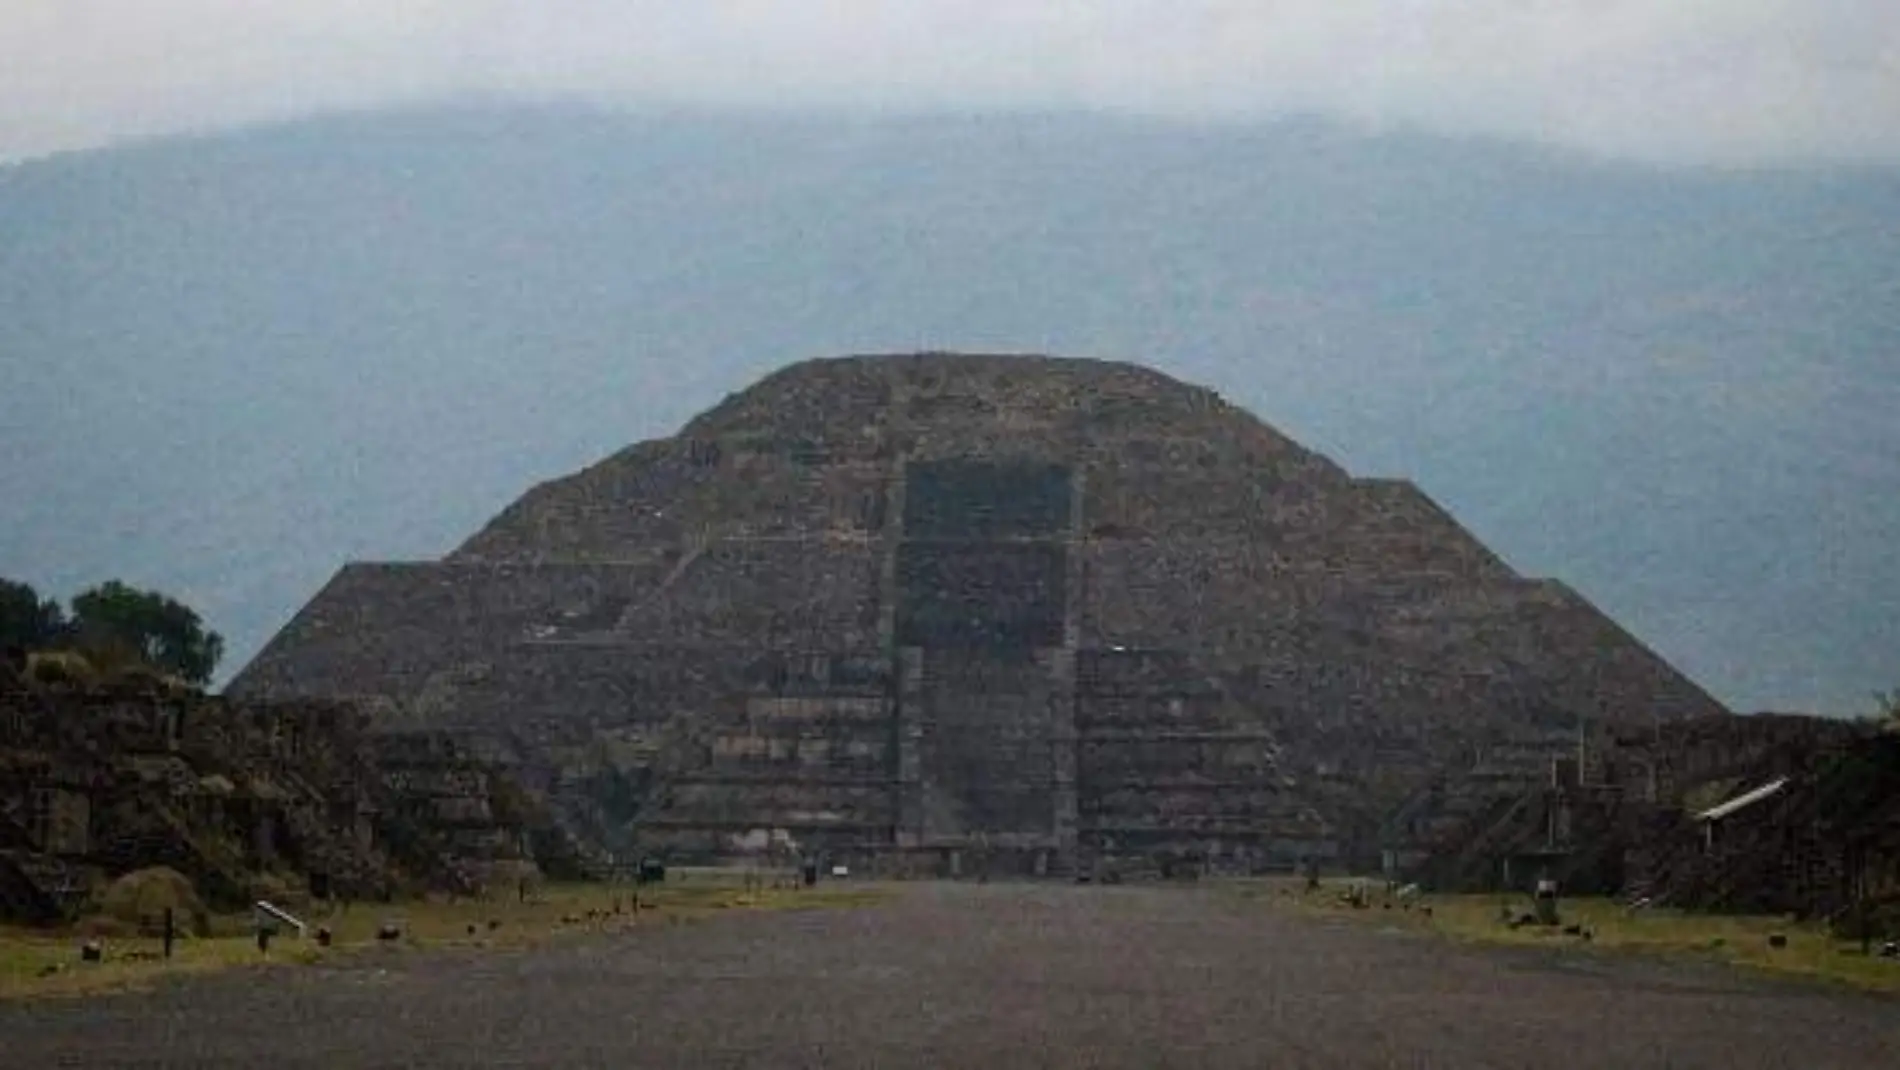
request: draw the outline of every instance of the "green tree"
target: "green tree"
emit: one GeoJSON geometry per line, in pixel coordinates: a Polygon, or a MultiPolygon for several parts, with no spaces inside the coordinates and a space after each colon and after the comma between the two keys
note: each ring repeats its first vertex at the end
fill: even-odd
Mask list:
{"type": "Polygon", "coordinates": [[[192,684],[201,685],[210,679],[223,653],[223,637],[205,628],[198,613],[176,600],[155,591],[138,590],[115,579],[77,595],[72,599],[72,629],[82,649],[105,658],[128,656],[175,675],[192,684]]]}
{"type": "Polygon", "coordinates": [[[56,645],[65,639],[67,628],[64,612],[56,600],[42,599],[32,586],[0,577],[0,650],[40,650],[56,645]]]}
{"type": "Polygon", "coordinates": [[[1900,732],[1900,687],[1886,692],[1875,691],[1876,711],[1874,716],[1887,731],[1900,732]]]}

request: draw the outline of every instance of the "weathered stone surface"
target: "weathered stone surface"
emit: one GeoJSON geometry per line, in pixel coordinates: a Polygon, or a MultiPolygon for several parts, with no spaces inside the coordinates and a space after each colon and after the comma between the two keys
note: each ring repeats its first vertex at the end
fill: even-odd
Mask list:
{"type": "Polygon", "coordinates": [[[261,895],[360,898],[423,885],[469,890],[498,862],[517,862],[527,853],[570,859],[549,821],[528,822],[531,809],[497,769],[464,753],[456,740],[366,731],[362,714],[350,706],[324,701],[250,702],[206,696],[178,685],[149,686],[134,679],[82,686],[38,687],[17,679],[0,688],[0,918],[48,923],[70,915],[107,879],[160,865],[186,875],[214,905],[242,907],[261,895]]]}
{"type": "Polygon", "coordinates": [[[370,699],[387,725],[456,731],[500,745],[573,821],[613,845],[712,854],[770,846],[968,870],[974,859],[1046,870],[1126,856],[1166,856],[1240,868],[1315,856],[1369,858],[1396,806],[1480,748],[1514,744],[1548,756],[1577,724],[1668,721],[1726,711],[1561,583],[1519,577],[1409,482],[1356,478],[1212,394],[1135,365],[1043,358],[928,354],[811,361],[778,372],[692,421],[674,439],[638,444],[581,472],[532,489],[442,562],[347,566],[232,684],[234,694],[370,699]]]}

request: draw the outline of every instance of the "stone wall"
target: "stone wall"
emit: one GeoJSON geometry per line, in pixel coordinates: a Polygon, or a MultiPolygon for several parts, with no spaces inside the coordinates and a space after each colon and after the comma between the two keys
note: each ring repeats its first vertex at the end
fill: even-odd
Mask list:
{"type": "MultiPolygon", "coordinates": [[[[15,896],[2,905],[13,915],[43,922],[74,910],[97,883],[135,869],[165,864],[190,876],[207,899],[230,907],[246,906],[266,886],[318,895],[368,897],[411,886],[467,887],[478,870],[499,860],[530,861],[559,839],[548,816],[499,769],[445,735],[371,732],[368,714],[353,705],[327,701],[242,701],[133,682],[91,687],[0,687],[0,861],[15,896]]],[[[561,862],[576,853],[562,847],[561,862]]]]}

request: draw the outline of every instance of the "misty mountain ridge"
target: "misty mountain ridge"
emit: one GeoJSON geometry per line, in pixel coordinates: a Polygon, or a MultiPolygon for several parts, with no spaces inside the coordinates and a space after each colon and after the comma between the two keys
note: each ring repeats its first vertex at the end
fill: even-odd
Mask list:
{"type": "Polygon", "coordinates": [[[178,593],[231,640],[233,670],[347,558],[439,557],[525,488],[676,426],[772,368],[805,356],[920,349],[1033,351],[1138,360],[1211,387],[1359,474],[1412,477],[1523,573],[1561,577],[1733,706],[1861,711],[1870,690],[1900,683],[1900,556],[1900,172],[1879,169],[1731,172],[1619,165],[1493,142],[1361,133],[1315,121],[1240,126],[1182,125],[1059,115],[914,119],[722,115],[627,116],[570,108],[470,108],[346,116],[71,155],[0,169],[1,572],[55,592],[113,576],[178,593]]]}

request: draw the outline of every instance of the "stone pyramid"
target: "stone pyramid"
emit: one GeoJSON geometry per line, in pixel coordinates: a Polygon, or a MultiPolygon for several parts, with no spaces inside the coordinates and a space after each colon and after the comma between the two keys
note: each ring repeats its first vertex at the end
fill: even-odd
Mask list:
{"type": "Polygon", "coordinates": [[[551,797],[578,830],[613,848],[692,858],[792,851],[881,866],[958,871],[979,864],[1046,872],[1122,856],[1239,869],[1375,855],[1389,814],[1443,771],[1506,750],[1535,763],[1568,752],[1591,726],[1646,724],[1727,711],[1562,583],[1520,577],[1408,481],[1357,478],[1210,392],[1137,365],[1044,357],[921,354],[815,360],[787,367],[697,417],[672,438],[638,444],[575,474],[534,487],[441,562],[348,564],[230,685],[237,695],[360,699],[388,726],[436,728],[478,741],[551,797]]]}

